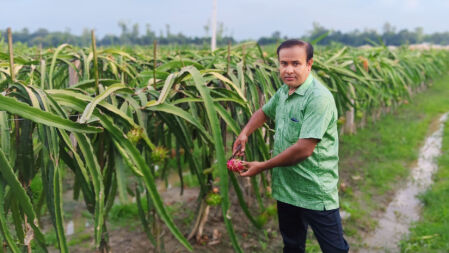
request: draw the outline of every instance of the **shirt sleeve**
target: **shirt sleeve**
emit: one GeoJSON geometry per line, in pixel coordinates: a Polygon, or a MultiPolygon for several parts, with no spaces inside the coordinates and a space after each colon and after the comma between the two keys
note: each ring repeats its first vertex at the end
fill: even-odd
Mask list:
{"type": "Polygon", "coordinates": [[[299,138],[309,138],[322,139],[332,120],[333,115],[335,107],[335,103],[332,97],[324,96],[319,96],[312,99],[305,109],[304,119],[302,124],[299,138]]]}
{"type": "Polygon", "coordinates": [[[270,119],[274,120],[276,115],[276,109],[278,102],[279,92],[280,88],[270,99],[264,106],[263,104],[262,110],[270,119]]]}

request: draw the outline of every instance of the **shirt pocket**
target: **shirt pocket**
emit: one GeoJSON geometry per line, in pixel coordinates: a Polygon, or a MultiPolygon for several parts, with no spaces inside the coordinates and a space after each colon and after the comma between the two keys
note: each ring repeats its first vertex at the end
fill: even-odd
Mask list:
{"type": "Polygon", "coordinates": [[[298,141],[303,121],[303,110],[302,106],[292,106],[287,115],[289,116],[287,117],[284,132],[284,138],[290,143],[294,143],[298,141]]]}
{"type": "Polygon", "coordinates": [[[287,123],[286,126],[284,130],[284,137],[286,141],[290,143],[294,143],[298,141],[300,135],[301,125],[302,127],[302,122],[298,119],[294,117],[290,117],[287,119],[287,123]]]}

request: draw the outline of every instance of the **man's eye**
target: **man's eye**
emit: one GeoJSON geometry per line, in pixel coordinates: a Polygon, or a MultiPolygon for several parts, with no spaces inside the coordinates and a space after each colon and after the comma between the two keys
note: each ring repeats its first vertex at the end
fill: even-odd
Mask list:
{"type": "Polygon", "coordinates": [[[298,65],[299,67],[299,63],[295,63],[297,62],[293,63],[293,66],[297,67],[298,65]]]}

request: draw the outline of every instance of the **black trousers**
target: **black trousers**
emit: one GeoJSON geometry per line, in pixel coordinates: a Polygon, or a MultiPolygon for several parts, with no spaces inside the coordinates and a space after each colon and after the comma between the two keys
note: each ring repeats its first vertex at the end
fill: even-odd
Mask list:
{"type": "Polygon", "coordinates": [[[310,225],[319,243],[321,249],[323,253],[348,252],[349,246],[343,236],[343,233],[339,209],[319,211],[302,208],[278,201],[277,202],[279,225],[284,244],[283,253],[292,253],[305,252],[306,238],[308,225],[310,225]]]}

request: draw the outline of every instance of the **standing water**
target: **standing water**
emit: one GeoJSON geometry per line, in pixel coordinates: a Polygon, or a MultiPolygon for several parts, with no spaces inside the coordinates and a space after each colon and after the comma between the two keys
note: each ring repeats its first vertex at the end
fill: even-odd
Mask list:
{"type": "Polygon", "coordinates": [[[432,175],[437,169],[437,157],[441,154],[442,140],[444,124],[448,117],[448,112],[439,119],[439,128],[426,139],[424,146],[420,150],[417,166],[411,170],[411,179],[407,183],[406,187],[398,191],[391,202],[388,206],[384,215],[379,221],[377,229],[365,241],[367,248],[359,252],[399,252],[398,244],[401,239],[408,234],[410,224],[418,220],[420,211],[421,204],[417,196],[428,188],[432,182],[432,175]]]}

